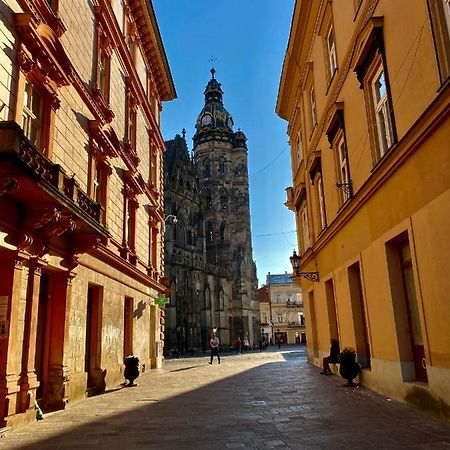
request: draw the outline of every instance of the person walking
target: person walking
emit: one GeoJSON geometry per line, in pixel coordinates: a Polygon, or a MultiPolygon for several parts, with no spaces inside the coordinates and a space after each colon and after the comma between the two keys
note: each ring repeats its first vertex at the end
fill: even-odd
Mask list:
{"type": "Polygon", "coordinates": [[[241,354],[241,348],[242,344],[240,336],[236,339],[235,343],[235,347],[238,354],[241,354]]]}
{"type": "Polygon", "coordinates": [[[213,332],[210,340],[211,352],[210,360],[209,364],[212,365],[213,360],[214,356],[217,356],[218,362],[219,365],[220,363],[219,346],[220,342],[219,338],[215,332],[213,332]]]}
{"type": "Polygon", "coordinates": [[[245,353],[247,353],[249,346],[250,345],[249,340],[247,336],[245,336],[244,339],[243,343],[244,345],[244,349],[245,353]]]}

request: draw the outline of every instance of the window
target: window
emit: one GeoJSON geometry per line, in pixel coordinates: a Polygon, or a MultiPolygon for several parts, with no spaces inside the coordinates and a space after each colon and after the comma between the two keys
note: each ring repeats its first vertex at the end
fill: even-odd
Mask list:
{"type": "Polygon", "coordinates": [[[208,159],[205,159],[203,165],[203,177],[205,178],[209,178],[211,175],[211,167],[210,163],[208,159]]]}
{"type": "Polygon", "coordinates": [[[30,81],[26,78],[23,101],[22,124],[25,136],[30,140],[32,144],[40,148],[41,148],[41,141],[43,121],[42,117],[43,111],[43,98],[30,81]]]}
{"type": "Polygon", "coordinates": [[[211,210],[212,208],[212,200],[211,193],[209,189],[206,189],[204,192],[204,196],[206,205],[206,209],[211,210]]]}
{"type": "Polygon", "coordinates": [[[308,216],[306,203],[300,211],[300,215],[302,231],[303,243],[303,247],[304,253],[310,246],[310,237],[309,233],[308,216]]]}
{"type": "Polygon", "coordinates": [[[279,323],[283,323],[283,314],[281,313],[277,313],[277,322],[279,323]]]}
{"type": "Polygon", "coordinates": [[[309,92],[310,109],[311,119],[311,130],[313,130],[317,123],[317,111],[315,94],[314,87],[312,87],[309,92]]]}
{"type": "Polygon", "coordinates": [[[220,160],[219,165],[219,173],[221,176],[225,175],[225,162],[224,160],[220,160]]]}
{"type": "Polygon", "coordinates": [[[219,230],[220,240],[223,241],[225,240],[226,225],[225,222],[222,222],[220,226],[220,232],[219,230]]]}
{"type": "Polygon", "coordinates": [[[301,134],[300,130],[297,135],[296,144],[297,164],[299,166],[303,160],[303,147],[301,134]]]}
{"type": "Polygon", "coordinates": [[[373,78],[371,84],[373,103],[376,121],[376,125],[378,136],[379,156],[383,156],[393,144],[393,138],[392,127],[390,117],[390,111],[388,101],[388,97],[384,71],[383,67],[380,67],[373,78]]]}
{"type": "Polygon", "coordinates": [[[447,80],[450,75],[450,0],[428,0],[429,12],[430,12],[434,39],[441,81],[442,84],[447,80]]]}
{"type": "Polygon", "coordinates": [[[209,221],[207,225],[207,239],[209,243],[215,242],[214,241],[214,234],[213,225],[211,221],[209,221]]]}
{"type": "Polygon", "coordinates": [[[343,134],[342,134],[337,138],[336,145],[336,151],[338,166],[338,182],[340,186],[338,186],[341,193],[341,199],[343,202],[347,201],[350,197],[351,192],[350,187],[350,178],[349,173],[347,151],[343,134]]]}
{"type": "Polygon", "coordinates": [[[318,205],[320,222],[321,230],[323,230],[326,226],[326,211],[324,195],[323,188],[323,182],[322,175],[320,174],[316,177],[318,205]]]}
{"type": "Polygon", "coordinates": [[[150,183],[151,185],[156,187],[157,186],[158,174],[158,154],[156,150],[152,148],[151,152],[150,153],[150,183]]]}
{"type": "Polygon", "coordinates": [[[334,74],[337,69],[337,65],[336,48],[335,44],[334,31],[332,26],[331,26],[326,36],[326,46],[328,59],[329,79],[330,80],[333,78],[334,74]]]}
{"type": "Polygon", "coordinates": [[[355,57],[354,69],[361,86],[364,90],[364,94],[366,105],[368,127],[373,163],[376,164],[389,150],[397,140],[392,102],[389,85],[389,78],[386,63],[383,34],[383,17],[372,17],[365,27],[367,31],[359,36],[355,45],[358,50],[355,57]]]}
{"type": "Polygon", "coordinates": [[[276,303],[281,303],[281,294],[277,293],[276,296],[276,303]]]}
{"type": "Polygon", "coordinates": [[[100,51],[98,62],[97,83],[97,88],[103,96],[106,103],[109,103],[110,81],[110,66],[111,60],[110,56],[105,53],[104,51],[100,51]]]}
{"type": "Polygon", "coordinates": [[[225,190],[221,190],[220,195],[220,208],[225,210],[226,208],[227,210],[228,202],[228,198],[227,193],[225,190]]]}
{"type": "Polygon", "coordinates": [[[128,105],[128,112],[127,137],[128,143],[133,147],[131,148],[136,149],[136,140],[137,132],[136,127],[137,115],[135,107],[128,105]]]}
{"type": "Polygon", "coordinates": [[[303,297],[301,293],[296,293],[296,302],[299,306],[303,306],[303,297]]]}

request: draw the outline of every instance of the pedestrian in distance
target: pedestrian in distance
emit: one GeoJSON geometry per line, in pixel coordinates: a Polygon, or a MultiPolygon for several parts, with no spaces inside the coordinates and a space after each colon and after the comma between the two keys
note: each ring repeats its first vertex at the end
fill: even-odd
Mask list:
{"type": "Polygon", "coordinates": [[[209,364],[212,365],[214,356],[217,356],[218,362],[218,364],[220,364],[220,360],[219,349],[220,341],[216,333],[214,332],[213,332],[210,340],[211,352],[210,360],[209,364]]]}
{"type": "Polygon", "coordinates": [[[331,338],[333,339],[330,339],[330,352],[329,356],[323,358],[323,368],[322,372],[319,373],[327,375],[331,375],[333,374],[331,370],[329,365],[338,363],[338,357],[340,353],[340,351],[339,342],[335,339],[331,338]]]}
{"type": "Polygon", "coordinates": [[[241,348],[242,344],[240,336],[236,339],[235,343],[235,347],[238,354],[241,354],[241,348]]]}
{"type": "Polygon", "coordinates": [[[247,353],[249,346],[250,345],[249,340],[247,336],[245,336],[244,339],[243,343],[244,345],[244,349],[245,353],[247,353]]]}

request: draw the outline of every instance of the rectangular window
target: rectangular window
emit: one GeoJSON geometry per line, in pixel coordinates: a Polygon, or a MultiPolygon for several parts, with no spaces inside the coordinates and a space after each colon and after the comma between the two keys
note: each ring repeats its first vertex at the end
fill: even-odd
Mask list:
{"type": "Polygon", "coordinates": [[[327,34],[326,39],[327,52],[328,60],[329,78],[330,80],[333,78],[334,74],[337,69],[337,62],[336,49],[334,35],[333,27],[331,26],[327,34]]]}
{"type": "Polygon", "coordinates": [[[278,323],[282,323],[283,321],[283,315],[282,313],[278,313],[277,316],[277,321],[278,323]]]}
{"type": "Polygon", "coordinates": [[[43,98],[30,81],[26,78],[23,101],[22,124],[25,136],[30,140],[32,144],[42,149],[41,140],[43,121],[42,117],[43,111],[43,98]]]}
{"type": "Polygon", "coordinates": [[[441,82],[443,84],[450,75],[450,0],[428,0],[428,4],[433,30],[433,35],[438,63],[441,82]]]}
{"type": "Polygon", "coordinates": [[[337,158],[339,175],[338,183],[340,184],[339,189],[341,193],[341,201],[346,202],[350,197],[350,180],[348,162],[346,145],[345,144],[344,136],[342,134],[336,141],[337,158]]]}
{"type": "Polygon", "coordinates": [[[326,210],[324,194],[323,189],[323,182],[322,177],[323,176],[319,175],[316,182],[317,184],[317,193],[319,212],[320,221],[321,229],[322,231],[326,226],[326,210]]]}
{"type": "Polygon", "coordinates": [[[305,204],[304,206],[301,210],[300,215],[301,219],[302,233],[304,249],[303,249],[305,253],[310,246],[310,239],[309,230],[308,219],[307,208],[305,204]]]}
{"type": "Polygon", "coordinates": [[[315,94],[314,87],[312,87],[309,92],[310,109],[311,119],[311,130],[313,130],[317,123],[317,111],[315,94]]]}
{"type": "Polygon", "coordinates": [[[97,87],[103,96],[106,103],[109,103],[110,81],[110,72],[111,58],[104,51],[100,51],[98,63],[97,82],[97,87]]]}
{"type": "Polygon", "coordinates": [[[280,294],[276,294],[276,303],[281,303],[281,296],[280,294]]]}
{"type": "Polygon", "coordinates": [[[296,144],[296,145],[297,165],[299,166],[303,160],[303,149],[301,133],[300,130],[297,135],[296,144]]]}
{"type": "Polygon", "coordinates": [[[379,156],[382,157],[394,143],[393,136],[389,103],[384,71],[383,67],[381,65],[371,81],[372,98],[375,116],[378,139],[378,144],[379,156]]]}

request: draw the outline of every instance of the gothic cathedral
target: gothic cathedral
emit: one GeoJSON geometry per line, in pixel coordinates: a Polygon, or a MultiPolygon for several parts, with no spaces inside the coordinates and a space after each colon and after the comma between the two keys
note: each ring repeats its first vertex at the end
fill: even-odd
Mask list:
{"type": "Polygon", "coordinates": [[[208,349],[208,340],[212,328],[216,326],[223,348],[231,347],[237,337],[249,336],[251,345],[257,345],[260,337],[259,305],[256,296],[257,287],[256,268],[252,255],[246,137],[242,131],[233,132],[233,118],[224,107],[222,85],[215,79],[215,70],[211,69],[212,76],[205,89],[205,104],[197,119],[192,159],[189,154],[184,132],[166,143],[165,164],[165,202],[166,220],[165,243],[165,275],[171,279],[171,296],[166,308],[165,338],[166,352],[182,352],[208,349]]]}

